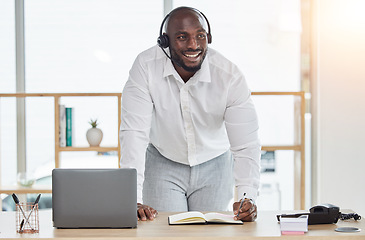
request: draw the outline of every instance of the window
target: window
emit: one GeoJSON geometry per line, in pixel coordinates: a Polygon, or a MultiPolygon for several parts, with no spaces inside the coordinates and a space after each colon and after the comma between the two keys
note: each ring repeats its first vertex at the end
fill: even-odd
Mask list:
{"type": "MultiPolygon", "coordinates": [[[[16,65],[15,54],[16,54],[15,47],[15,8],[13,0],[4,0],[0,2],[0,70],[0,92],[5,93],[14,93],[16,88],[15,63],[16,65]]],[[[1,173],[0,171],[1,177],[0,182],[5,185],[10,183],[11,181],[15,181],[17,156],[16,150],[16,104],[15,99],[0,99],[0,160],[2,160],[0,167],[1,173]]]]}
{"type": "Polygon", "coordinates": [[[15,17],[14,0],[4,0],[0,2],[0,33],[1,31],[0,40],[0,76],[0,88],[2,93],[8,93],[15,92],[15,56],[15,17]]]}
{"type": "MultiPolygon", "coordinates": [[[[163,17],[163,1],[137,0],[139,1],[99,0],[56,0],[52,1],[44,0],[24,0],[25,48],[25,89],[27,93],[56,92],[121,92],[128,77],[129,70],[138,53],[156,44],[160,21],[163,17]]],[[[27,171],[33,172],[37,175],[49,174],[54,160],[54,106],[51,98],[26,98],[26,159],[27,171]]],[[[112,102],[107,98],[83,98],[82,102],[68,98],[62,100],[64,104],[75,108],[75,143],[83,146],[87,144],[85,135],[88,127],[90,118],[98,117],[104,134],[103,144],[109,145],[111,138],[117,144],[116,124],[110,124],[107,113],[113,115],[116,121],[117,112],[111,112],[110,108],[116,106],[116,101],[112,102]]],[[[1,66],[6,66],[0,68],[0,82],[1,92],[15,93],[15,53],[14,0],[0,2],[0,29],[2,33],[0,39],[0,60],[1,66]]],[[[1,149],[9,149],[10,142],[12,151],[1,151],[2,167],[2,184],[14,183],[16,174],[16,123],[15,99],[5,101],[14,101],[13,106],[2,101],[1,108],[1,149]],[[4,171],[11,162],[12,172],[4,171]],[[13,125],[12,129],[8,129],[9,124],[13,125]],[[9,139],[9,135],[15,139],[9,139]],[[12,157],[10,161],[8,154],[12,157]]],[[[62,154],[61,158],[71,161],[74,159],[95,158],[95,152],[68,152],[62,154]]],[[[117,156],[112,156],[117,163],[117,156]]],[[[76,161],[74,166],[79,166],[76,161]]]]}
{"type": "Polygon", "coordinates": [[[188,6],[195,7],[204,13],[208,19],[210,23],[212,35],[212,42],[211,47],[217,50],[238,65],[244,74],[252,91],[300,91],[300,35],[301,31],[300,12],[300,1],[284,0],[261,0],[257,1],[243,0],[234,0],[216,1],[202,0],[198,1],[190,0],[174,0],[174,8],[180,6],[188,6]]]}
{"type": "Polygon", "coordinates": [[[128,72],[137,54],[156,43],[163,7],[161,1],[150,1],[146,0],[130,1],[108,0],[104,1],[96,0],[80,0],[76,1],[70,0],[56,0],[52,1],[42,0],[25,0],[26,80],[26,92],[110,92],[121,91],[128,76],[128,72]]]}

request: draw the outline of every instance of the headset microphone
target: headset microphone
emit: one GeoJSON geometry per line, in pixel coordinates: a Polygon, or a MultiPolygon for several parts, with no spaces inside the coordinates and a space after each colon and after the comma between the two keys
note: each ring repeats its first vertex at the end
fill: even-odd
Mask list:
{"type": "MultiPolygon", "coordinates": [[[[161,47],[162,50],[169,59],[174,62],[177,66],[182,67],[180,63],[178,61],[174,61],[171,56],[168,55],[164,48],[161,47]]],[[[171,52],[170,53],[171,55],[171,52]]]]}

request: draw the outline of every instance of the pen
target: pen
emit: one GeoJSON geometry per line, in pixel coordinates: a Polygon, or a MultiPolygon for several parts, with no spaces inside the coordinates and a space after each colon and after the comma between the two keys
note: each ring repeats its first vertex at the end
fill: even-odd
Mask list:
{"type": "MultiPolygon", "coordinates": [[[[16,194],[14,193],[13,192],[12,197],[14,201],[21,211],[24,218],[26,218],[25,212],[24,211],[21,205],[19,204],[20,202],[16,194]]],[[[28,221],[29,226],[32,228],[32,227],[28,221]]],[[[23,223],[25,222],[23,221],[22,221],[23,223]]]]}
{"type": "Polygon", "coordinates": [[[22,219],[20,226],[19,232],[20,232],[24,231],[22,230],[24,225],[24,219],[22,219]]]}
{"type": "Polygon", "coordinates": [[[236,216],[238,219],[239,213],[239,211],[242,207],[245,197],[246,193],[244,193],[239,207],[238,210],[238,212],[236,216]]]}

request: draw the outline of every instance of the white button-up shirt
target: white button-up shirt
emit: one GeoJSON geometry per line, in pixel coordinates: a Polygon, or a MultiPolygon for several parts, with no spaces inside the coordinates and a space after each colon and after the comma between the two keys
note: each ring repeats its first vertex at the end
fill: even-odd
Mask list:
{"type": "Polygon", "coordinates": [[[258,122],[256,112],[244,76],[236,66],[216,51],[210,48],[200,70],[185,83],[176,71],[172,63],[157,45],[138,55],[130,71],[129,78],[124,88],[122,98],[122,117],[120,137],[121,149],[121,167],[129,167],[136,168],[138,175],[137,179],[138,187],[137,196],[138,202],[142,202],[142,189],[144,177],[145,159],[145,154],[148,143],[152,143],[161,154],[172,161],[192,166],[198,165],[218,156],[231,149],[235,161],[234,170],[238,195],[242,196],[245,191],[247,198],[256,199],[259,184],[260,154],[260,145],[258,137],[258,122]]]}

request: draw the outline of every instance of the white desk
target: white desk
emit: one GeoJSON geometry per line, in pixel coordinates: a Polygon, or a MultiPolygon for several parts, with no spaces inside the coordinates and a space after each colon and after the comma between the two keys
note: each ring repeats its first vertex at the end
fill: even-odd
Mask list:
{"type": "Polygon", "coordinates": [[[0,212],[0,239],[15,239],[19,238],[26,239],[65,239],[69,240],[84,239],[146,239],[150,240],[159,239],[203,239],[207,240],[222,239],[257,239],[261,240],[276,239],[279,237],[282,239],[316,239],[327,240],[339,239],[343,240],[349,239],[354,240],[360,239],[365,240],[365,220],[357,221],[340,221],[336,224],[314,225],[309,225],[309,231],[303,235],[291,236],[285,235],[281,236],[280,227],[276,219],[277,212],[267,211],[259,212],[257,221],[240,225],[223,225],[218,224],[212,225],[182,225],[168,226],[167,217],[173,213],[160,212],[157,218],[153,221],[139,222],[137,228],[133,229],[55,229],[52,225],[52,212],[49,210],[40,210],[40,231],[36,234],[20,234],[16,232],[15,225],[15,212],[0,212]],[[335,228],[349,226],[361,228],[363,231],[356,233],[341,233],[333,231],[335,228]]]}

